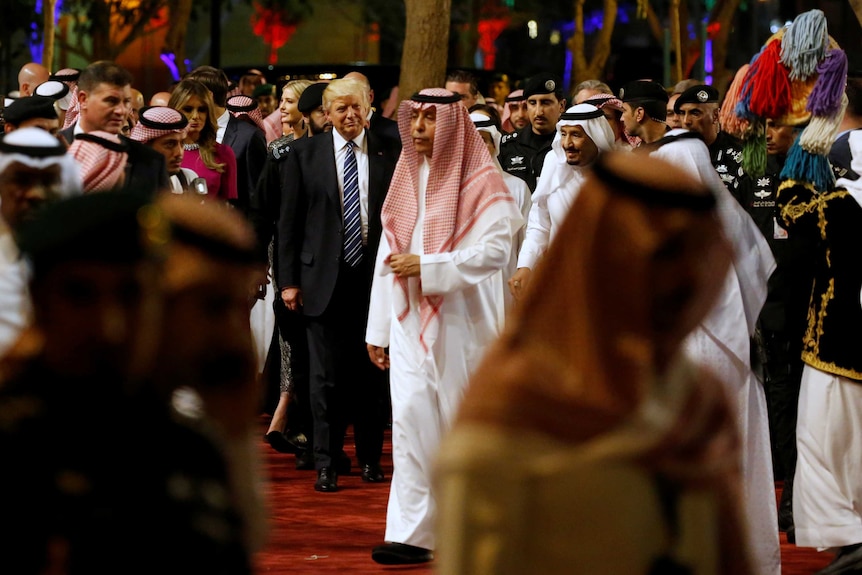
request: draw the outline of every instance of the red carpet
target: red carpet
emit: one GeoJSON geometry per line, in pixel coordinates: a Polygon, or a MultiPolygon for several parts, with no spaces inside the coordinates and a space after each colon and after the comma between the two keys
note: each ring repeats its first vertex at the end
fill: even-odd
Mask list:
{"type": "MultiPolygon", "coordinates": [[[[433,565],[398,567],[385,567],[372,562],[370,555],[372,547],[383,542],[386,509],[392,465],[388,434],[382,464],[387,476],[387,482],[380,484],[362,483],[358,473],[339,477],[340,492],[329,494],[314,492],[315,471],[295,471],[294,456],[277,453],[262,438],[260,443],[269,479],[269,501],[272,517],[269,543],[257,558],[258,573],[273,575],[301,575],[318,573],[365,574],[408,573],[415,575],[432,575],[433,565]]],[[[782,575],[811,575],[831,562],[831,555],[789,544],[781,533],[782,575]]],[[[261,416],[261,439],[268,424],[269,416],[261,416]]],[[[352,437],[348,437],[345,449],[353,458],[352,437]]],[[[780,497],[780,484],[777,484],[776,497],[780,497]]]]}

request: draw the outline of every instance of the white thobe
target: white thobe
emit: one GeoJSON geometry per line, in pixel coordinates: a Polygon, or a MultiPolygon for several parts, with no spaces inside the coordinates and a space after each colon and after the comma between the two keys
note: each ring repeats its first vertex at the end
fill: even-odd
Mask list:
{"type": "MultiPolygon", "coordinates": [[[[734,257],[722,290],[709,314],[687,338],[685,347],[693,359],[710,368],[725,383],[728,396],[737,407],[737,421],[742,441],[744,497],[744,514],[747,520],[748,536],[755,572],[762,575],[780,574],[780,551],[767,409],[764,391],[751,368],[750,357],[750,337],[753,333],[756,320],[766,296],[766,280],[776,266],[768,245],[750,217],[729,193],[712,166],[707,148],[701,140],[687,139],[664,145],[651,153],[684,169],[715,191],[724,231],[734,248],[734,257]]],[[[670,135],[686,132],[675,129],[670,135]]]]}
{"type": "Polygon", "coordinates": [[[23,330],[31,322],[32,308],[28,285],[29,272],[24,261],[20,257],[20,253],[12,235],[11,231],[5,223],[0,222],[0,355],[5,354],[17,339],[23,330]]]}
{"type": "Polygon", "coordinates": [[[392,448],[394,469],[387,512],[385,540],[434,550],[434,498],[431,492],[431,472],[441,438],[451,427],[469,378],[479,363],[488,344],[497,337],[504,323],[504,269],[510,258],[514,233],[524,224],[514,202],[497,202],[451,252],[423,254],[424,199],[427,180],[427,163],[420,168],[418,217],[408,252],[420,255],[421,276],[408,278],[409,313],[400,322],[396,319],[400,309],[395,276],[386,262],[392,250],[385,234],[381,237],[372,289],[366,342],[381,347],[389,347],[392,418],[392,448]],[[436,327],[424,331],[427,352],[420,342],[420,301],[423,294],[443,296],[436,327]]]}
{"type": "Polygon", "coordinates": [[[546,194],[537,193],[533,198],[532,206],[529,213],[526,234],[519,253],[517,267],[534,269],[541,256],[547,249],[566,217],[577,196],[584,178],[580,169],[570,168],[572,172],[570,176],[561,180],[560,184],[546,194]]]}

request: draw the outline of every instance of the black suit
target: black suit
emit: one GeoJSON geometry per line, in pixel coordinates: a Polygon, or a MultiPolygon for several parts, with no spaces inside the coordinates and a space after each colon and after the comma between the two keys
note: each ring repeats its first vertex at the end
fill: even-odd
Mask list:
{"type": "Polygon", "coordinates": [[[372,115],[369,124],[369,129],[376,134],[394,139],[400,142],[401,138],[397,122],[389,118],[384,117],[376,110],[372,115]]]}
{"type": "Polygon", "coordinates": [[[266,140],[264,132],[253,123],[231,115],[224,133],[222,143],[232,148],[236,157],[237,169],[237,192],[238,196],[235,204],[244,214],[248,213],[250,196],[256,188],[259,179],[264,170],[267,154],[266,140]]]}
{"type": "Polygon", "coordinates": [[[342,201],[336,169],[333,134],[329,132],[296,142],[285,160],[285,169],[290,176],[283,190],[277,234],[277,284],[279,288],[296,287],[301,288],[309,342],[311,408],[314,420],[314,448],[316,469],[332,466],[332,458],[341,452],[347,425],[353,419],[359,464],[378,464],[382,450],[384,418],[380,414],[386,374],[373,366],[368,357],[364,339],[374,261],[382,231],[380,213],[400,151],[400,143],[366,130],[366,148],[368,152],[368,232],[361,263],[353,269],[343,261],[343,230],[342,201]]]}
{"type": "MultiPolygon", "coordinates": [[[[163,155],[146,145],[121,135],[120,137],[128,146],[128,155],[124,185],[120,190],[126,192],[132,191],[150,196],[159,191],[169,189],[170,185],[166,167],[166,163],[163,155]]],[[[69,144],[73,143],[75,124],[59,133],[69,144]]]]}

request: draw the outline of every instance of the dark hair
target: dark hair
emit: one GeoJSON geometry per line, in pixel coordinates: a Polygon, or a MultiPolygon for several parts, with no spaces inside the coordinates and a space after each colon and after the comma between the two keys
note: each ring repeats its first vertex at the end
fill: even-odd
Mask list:
{"type": "Polygon", "coordinates": [[[651,118],[658,121],[665,121],[667,117],[667,103],[663,101],[646,99],[642,100],[638,99],[634,99],[627,102],[635,109],[639,107],[644,109],[645,113],[651,118]]]}
{"type": "Polygon", "coordinates": [[[479,91],[478,88],[478,81],[475,75],[465,70],[453,70],[448,73],[444,82],[464,83],[469,84],[469,90],[472,95],[477,95],[479,91]]]}
{"type": "Polygon", "coordinates": [[[185,78],[197,80],[206,86],[212,94],[213,101],[216,106],[223,108],[226,106],[226,98],[229,87],[229,81],[225,72],[221,69],[205,65],[194,69],[185,78]]]}
{"type": "Polygon", "coordinates": [[[133,78],[130,72],[112,61],[102,60],[92,63],[82,70],[78,82],[78,88],[82,91],[89,92],[95,89],[99,84],[103,83],[123,87],[132,84],[133,78]]]}
{"type": "Polygon", "coordinates": [[[489,119],[493,122],[498,131],[502,132],[502,123],[500,115],[498,111],[495,107],[485,104],[481,104],[477,103],[470,107],[467,112],[472,113],[476,111],[485,113],[489,115],[489,119]]]}

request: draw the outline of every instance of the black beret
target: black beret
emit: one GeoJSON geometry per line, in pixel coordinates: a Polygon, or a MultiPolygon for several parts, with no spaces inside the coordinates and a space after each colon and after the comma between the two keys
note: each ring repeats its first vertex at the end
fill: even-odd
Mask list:
{"type": "Polygon", "coordinates": [[[536,94],[549,94],[553,93],[558,99],[562,99],[564,95],[562,80],[556,75],[546,73],[542,73],[530,77],[526,82],[523,91],[524,99],[527,99],[536,94]]]}
{"type": "Polygon", "coordinates": [[[619,99],[625,102],[636,100],[648,100],[668,102],[668,94],[664,87],[658,82],[651,80],[637,80],[625,84],[620,90],[619,99]]]}
{"type": "Polygon", "coordinates": [[[322,104],[322,96],[324,91],[328,84],[328,82],[317,82],[307,87],[301,94],[297,104],[297,107],[300,112],[304,114],[308,114],[320,107],[322,104]]]}
{"type": "Polygon", "coordinates": [[[32,95],[27,97],[18,98],[5,108],[3,113],[5,121],[14,125],[18,125],[24,121],[35,118],[42,118],[57,119],[58,115],[54,107],[55,98],[47,96],[32,95]]]}
{"type": "Polygon", "coordinates": [[[714,103],[719,103],[719,93],[717,89],[709,85],[702,84],[693,86],[682,92],[674,104],[674,112],[678,114],[682,104],[691,103],[697,104],[714,103]]]}
{"type": "Polygon", "coordinates": [[[111,263],[132,263],[161,256],[169,237],[168,224],[158,209],[150,205],[141,194],[127,193],[92,193],[58,201],[37,210],[32,218],[22,223],[17,237],[19,246],[32,265],[35,281],[56,265],[66,262],[88,261],[111,263]]]}

